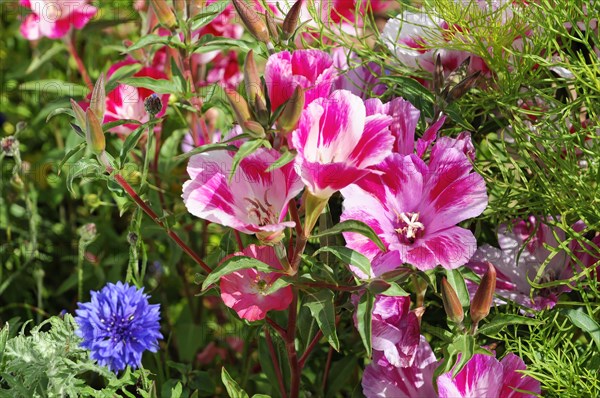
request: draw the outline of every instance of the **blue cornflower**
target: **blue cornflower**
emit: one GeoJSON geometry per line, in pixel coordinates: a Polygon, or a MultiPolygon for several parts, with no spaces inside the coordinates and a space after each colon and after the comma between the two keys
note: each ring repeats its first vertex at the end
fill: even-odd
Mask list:
{"type": "Polygon", "coordinates": [[[83,338],[81,346],[91,351],[91,358],[98,361],[100,365],[108,366],[111,371],[116,372],[123,370],[127,365],[137,369],[141,364],[142,353],[146,350],[156,352],[158,348],[157,340],[164,338],[159,331],[160,304],[149,305],[148,295],[143,294],[143,288],[138,290],[135,286],[118,282],[115,284],[109,283],[99,292],[91,291],[91,302],[83,303],[78,303],[75,320],[79,326],[76,332],[78,336],[83,338]]]}

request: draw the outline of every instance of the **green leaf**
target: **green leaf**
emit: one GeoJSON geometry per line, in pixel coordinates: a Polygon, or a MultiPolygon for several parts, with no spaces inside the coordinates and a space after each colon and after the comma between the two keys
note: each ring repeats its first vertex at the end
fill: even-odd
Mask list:
{"type": "Polygon", "coordinates": [[[131,52],[140,49],[144,48],[144,47],[156,44],[166,45],[169,40],[168,36],[161,36],[154,34],[150,34],[143,36],[137,41],[133,44],[127,48],[127,52],[131,52]]]}
{"type": "Polygon", "coordinates": [[[75,156],[76,154],[80,153],[81,155],[78,160],[82,157],[85,152],[85,151],[87,144],[86,142],[82,142],[67,152],[61,161],[58,166],[58,174],[60,175],[62,168],[68,160],[75,156]]]}
{"type": "Polygon", "coordinates": [[[177,87],[170,80],[162,79],[155,79],[148,77],[129,77],[121,80],[120,83],[128,85],[135,87],[141,87],[146,88],[155,92],[159,94],[174,94],[178,93],[177,87]]]}
{"type": "Polygon", "coordinates": [[[361,297],[358,304],[356,313],[357,317],[357,328],[366,350],[369,358],[372,354],[372,314],[375,297],[371,293],[367,291],[361,297]]]}
{"type": "Polygon", "coordinates": [[[182,386],[181,382],[177,382],[176,386],[171,389],[170,394],[170,398],[180,398],[182,393],[182,386]]]}
{"type": "Polygon", "coordinates": [[[386,251],[385,246],[381,240],[373,230],[370,226],[360,221],[354,220],[347,220],[339,223],[332,228],[325,231],[320,232],[317,234],[311,235],[311,238],[318,238],[331,235],[335,235],[344,232],[353,232],[358,233],[368,238],[376,244],[382,251],[386,251]]]}
{"type": "Polygon", "coordinates": [[[215,143],[211,144],[203,145],[199,147],[195,148],[188,152],[175,157],[173,161],[178,162],[184,160],[194,155],[209,151],[222,150],[235,151],[239,148],[233,146],[226,143],[215,143]]]}
{"type": "Polygon", "coordinates": [[[290,151],[286,148],[278,160],[269,166],[266,171],[269,172],[282,167],[288,164],[294,160],[296,156],[296,152],[294,151],[290,151]]]}
{"type": "Polygon", "coordinates": [[[269,286],[267,290],[263,293],[266,295],[269,295],[284,287],[288,286],[292,284],[292,282],[287,280],[284,278],[279,278],[269,286]]]}
{"type": "Polygon", "coordinates": [[[456,354],[461,353],[460,358],[454,366],[453,371],[453,378],[460,372],[473,356],[475,353],[475,338],[471,335],[467,334],[463,334],[456,337],[456,338],[450,346],[449,350],[452,354],[456,354]]]}
{"type": "Polygon", "coordinates": [[[320,249],[313,253],[313,257],[314,257],[321,253],[326,252],[331,253],[344,263],[356,266],[359,270],[370,277],[372,274],[371,263],[369,259],[363,255],[349,248],[342,246],[327,246],[320,249]]]}
{"type": "Polygon", "coordinates": [[[226,388],[230,398],[249,398],[248,394],[243,390],[235,380],[233,380],[225,368],[223,366],[221,376],[222,381],[226,388]]]}
{"type": "Polygon", "coordinates": [[[190,26],[190,30],[193,31],[197,30],[207,25],[215,19],[220,14],[221,10],[203,12],[196,15],[188,21],[190,26]]]}
{"type": "Polygon", "coordinates": [[[407,296],[410,294],[403,289],[395,282],[387,282],[391,285],[388,289],[381,293],[381,295],[394,297],[407,296]]]}
{"type": "Polygon", "coordinates": [[[117,127],[125,124],[129,124],[142,125],[142,123],[140,123],[140,121],[132,119],[122,119],[115,121],[104,124],[103,125],[103,131],[107,132],[109,130],[115,127],[117,127]]]}
{"type": "Polygon", "coordinates": [[[119,81],[128,77],[132,76],[142,68],[142,64],[137,63],[129,65],[125,65],[121,67],[114,71],[114,72],[106,82],[105,89],[106,93],[108,93],[115,89],[119,83],[119,81]]]}
{"type": "Polygon", "coordinates": [[[246,142],[241,145],[239,149],[234,156],[230,173],[227,181],[231,181],[239,165],[244,158],[250,155],[267,142],[263,139],[257,139],[251,140],[246,142]]]}
{"type": "Polygon", "coordinates": [[[488,323],[478,328],[479,332],[487,336],[495,336],[503,329],[507,326],[512,325],[538,325],[543,322],[532,318],[517,315],[503,314],[498,314],[492,319],[488,323]]]}
{"type": "Polygon", "coordinates": [[[312,315],[316,320],[323,334],[335,350],[339,352],[339,340],[336,332],[335,319],[334,294],[331,290],[322,289],[315,293],[307,293],[307,299],[304,305],[308,307],[312,315]]]}
{"type": "Polygon", "coordinates": [[[137,144],[146,129],[146,124],[142,124],[144,125],[139,126],[136,130],[128,135],[120,151],[119,158],[120,165],[122,166],[125,162],[129,153],[137,144]]]}
{"type": "Polygon", "coordinates": [[[470,306],[470,299],[468,290],[466,284],[460,271],[457,269],[450,270],[446,269],[445,271],[447,280],[453,289],[455,290],[463,308],[470,306]]]}
{"type": "Polygon", "coordinates": [[[344,387],[348,385],[353,374],[353,371],[358,364],[357,358],[349,354],[338,361],[332,363],[327,382],[327,390],[325,396],[328,397],[333,397],[338,396],[338,394],[344,387]]]}
{"type": "Polygon", "coordinates": [[[73,118],[75,118],[75,116],[71,108],[58,108],[49,113],[46,118],[46,123],[55,116],[56,116],[60,114],[67,114],[73,118]]]}
{"type": "Polygon", "coordinates": [[[174,58],[171,58],[171,63],[172,79],[176,87],[176,91],[183,93],[187,92],[187,82],[177,64],[174,58]]]}
{"type": "Polygon", "coordinates": [[[73,98],[86,96],[88,92],[88,88],[85,86],[66,82],[54,79],[46,79],[42,80],[38,80],[25,82],[19,85],[19,89],[26,91],[33,91],[46,95],[52,93],[61,96],[67,96],[73,98]]]}
{"type": "Polygon", "coordinates": [[[211,285],[218,281],[223,276],[235,272],[239,270],[253,268],[261,272],[281,272],[281,270],[277,270],[270,267],[266,264],[254,258],[243,256],[234,256],[225,261],[211,272],[204,281],[202,285],[202,290],[206,290],[211,285]]]}
{"type": "Polygon", "coordinates": [[[3,368],[3,359],[5,348],[5,346],[9,336],[9,323],[7,322],[2,328],[0,331],[0,370],[4,369],[3,368]]]}
{"type": "Polygon", "coordinates": [[[596,321],[587,314],[583,312],[583,309],[568,309],[563,311],[566,316],[570,319],[572,323],[583,331],[589,333],[594,341],[600,350],[600,327],[596,321]]]}

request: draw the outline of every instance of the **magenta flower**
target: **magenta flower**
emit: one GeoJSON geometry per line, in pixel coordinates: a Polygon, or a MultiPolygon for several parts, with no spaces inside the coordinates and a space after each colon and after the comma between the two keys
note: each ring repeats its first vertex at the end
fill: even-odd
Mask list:
{"type": "Polygon", "coordinates": [[[400,297],[390,297],[379,295],[375,300],[372,317],[372,344],[374,361],[382,366],[391,365],[397,367],[407,367],[412,365],[419,344],[420,334],[420,328],[419,321],[415,313],[410,310],[410,296],[400,297]]]}
{"type": "MultiPolygon", "coordinates": [[[[476,250],[476,241],[473,232],[455,225],[463,221],[481,214],[487,205],[485,182],[479,174],[472,172],[472,164],[463,152],[453,148],[433,146],[428,164],[415,155],[393,154],[375,168],[380,174],[373,173],[341,191],[344,198],[344,208],[341,219],[363,221],[375,231],[390,251],[398,251],[402,262],[409,263],[421,270],[433,269],[438,264],[445,268],[453,269],[467,263],[476,250]]],[[[376,245],[361,235],[353,233],[345,233],[347,246],[373,259],[380,251],[376,245]]]]}
{"type": "Polygon", "coordinates": [[[243,74],[240,69],[238,61],[237,52],[231,51],[225,55],[226,54],[218,54],[212,61],[212,65],[206,76],[206,80],[205,84],[209,85],[215,83],[221,85],[223,88],[235,90],[243,79],[243,74]]]}
{"type": "Polygon", "coordinates": [[[391,153],[393,138],[388,128],[392,118],[382,114],[366,115],[366,109],[363,100],[346,90],[336,90],[327,98],[320,98],[311,103],[304,111],[298,124],[298,128],[292,133],[292,144],[298,152],[295,161],[295,167],[310,192],[316,197],[326,199],[335,192],[353,183],[371,172],[370,167],[379,163],[391,153]]]}
{"type": "Polygon", "coordinates": [[[317,98],[326,97],[330,94],[331,88],[337,76],[337,72],[330,55],[322,50],[297,50],[292,53],[285,51],[271,55],[266,63],[264,76],[271,105],[273,111],[290,99],[296,87],[299,86],[305,89],[305,107],[317,98]]]}
{"type": "MultiPolygon", "coordinates": [[[[285,310],[291,303],[293,295],[291,286],[286,286],[270,294],[266,294],[272,285],[282,275],[274,272],[266,273],[257,271],[253,269],[243,269],[221,277],[220,281],[221,297],[226,305],[236,311],[240,317],[249,321],[254,321],[264,319],[268,311],[275,310],[285,310]]],[[[234,254],[251,257],[259,260],[276,269],[282,269],[273,247],[250,245],[241,252],[234,254]]]]}
{"type": "Polygon", "coordinates": [[[295,223],[291,221],[284,221],[287,210],[288,202],[302,190],[303,186],[291,164],[269,171],[265,170],[280,157],[278,151],[262,148],[242,160],[231,180],[228,181],[235,153],[227,151],[214,151],[195,155],[190,159],[187,170],[191,178],[183,184],[183,198],[188,211],[195,216],[230,227],[247,234],[257,234],[258,238],[264,242],[271,242],[279,240],[283,237],[283,230],[288,227],[294,227],[295,223]]]}
{"type": "MultiPolygon", "coordinates": [[[[527,220],[514,220],[511,232],[507,225],[500,225],[498,233],[498,241],[500,248],[485,244],[479,248],[468,265],[472,269],[481,276],[487,267],[485,262],[490,262],[496,267],[497,273],[496,293],[502,297],[534,310],[540,310],[553,308],[557,302],[560,294],[570,290],[567,285],[563,285],[542,289],[533,293],[530,281],[536,281],[536,276],[540,267],[547,261],[551,253],[544,245],[556,248],[560,245],[554,235],[554,232],[561,242],[565,240],[565,232],[557,228],[553,228],[532,216],[527,220]]],[[[567,279],[573,275],[573,269],[580,265],[573,262],[566,251],[560,251],[549,260],[538,283],[544,283],[567,279]]],[[[600,257],[600,253],[594,256],[594,250],[585,252],[577,241],[573,241],[568,244],[570,250],[584,267],[589,267],[600,257]]],[[[478,285],[473,282],[467,281],[469,290],[473,295],[478,285]]],[[[577,222],[572,228],[576,231],[584,230],[583,222],[577,222]]],[[[497,304],[505,304],[505,300],[497,299],[497,304]]]]}
{"type": "Polygon", "coordinates": [[[400,398],[419,398],[423,397],[434,398],[437,396],[433,384],[433,378],[434,372],[438,365],[438,362],[430,346],[423,336],[420,336],[419,344],[415,352],[414,360],[411,366],[407,367],[397,367],[390,365],[383,365],[374,361],[366,368],[363,374],[362,383],[363,393],[367,398],[380,397],[385,398],[389,397],[400,398]]]}
{"type": "Polygon", "coordinates": [[[96,14],[97,8],[89,4],[87,0],[20,0],[20,5],[28,8],[33,12],[27,15],[20,28],[21,33],[27,40],[37,40],[43,37],[55,39],[64,37],[73,26],[76,29],[82,29],[96,14]]]}
{"type": "Polygon", "coordinates": [[[500,362],[493,356],[482,354],[475,354],[461,371],[453,378],[451,372],[440,375],[437,380],[439,398],[469,398],[474,397],[497,398],[520,398],[533,397],[541,393],[540,383],[531,377],[522,375],[519,371],[527,369],[523,360],[514,354],[509,353],[500,362]],[[514,391],[518,389],[530,393],[514,391]]]}

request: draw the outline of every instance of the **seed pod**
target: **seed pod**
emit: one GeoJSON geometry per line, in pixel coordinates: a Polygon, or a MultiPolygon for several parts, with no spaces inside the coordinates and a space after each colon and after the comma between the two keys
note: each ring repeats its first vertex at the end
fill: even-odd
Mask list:
{"type": "Polygon", "coordinates": [[[244,122],[251,120],[251,115],[250,110],[248,104],[244,98],[240,94],[233,90],[225,90],[228,100],[234,112],[236,120],[240,126],[244,127],[244,122]]]}
{"type": "Polygon", "coordinates": [[[461,324],[464,318],[464,313],[462,305],[455,291],[444,276],[442,279],[441,289],[442,297],[444,308],[450,320],[457,324],[461,324]]]}
{"type": "Polygon", "coordinates": [[[153,118],[155,116],[161,111],[162,107],[162,102],[160,98],[157,94],[153,93],[144,100],[144,105],[146,112],[150,114],[153,118]]]}
{"type": "Polygon", "coordinates": [[[470,311],[471,319],[474,325],[475,325],[481,320],[485,318],[489,313],[491,307],[496,286],[496,271],[494,266],[488,262],[488,269],[483,276],[471,304],[470,311]]]}
{"type": "Polygon", "coordinates": [[[265,19],[269,33],[272,39],[276,41],[280,40],[279,39],[279,36],[276,23],[275,22],[272,15],[271,14],[267,9],[265,12],[265,19]]]}
{"type": "Polygon", "coordinates": [[[299,120],[305,105],[305,94],[303,89],[299,86],[297,86],[294,91],[293,95],[288,101],[283,110],[277,122],[280,129],[285,133],[292,131],[296,126],[299,120]]]}
{"type": "Polygon", "coordinates": [[[255,108],[257,97],[263,97],[262,86],[259,74],[257,68],[254,56],[253,50],[250,50],[247,55],[246,60],[244,66],[244,80],[246,91],[246,93],[250,107],[255,108]]]}

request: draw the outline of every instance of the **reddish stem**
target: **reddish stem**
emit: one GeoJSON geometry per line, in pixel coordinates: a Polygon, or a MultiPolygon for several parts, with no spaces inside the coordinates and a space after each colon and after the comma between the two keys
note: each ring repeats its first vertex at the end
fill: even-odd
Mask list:
{"type": "MultiPolygon", "coordinates": [[[[149,217],[167,232],[168,235],[176,242],[178,246],[198,263],[202,267],[205,272],[209,273],[212,271],[210,267],[190,248],[181,239],[173,230],[168,229],[155,212],[150,208],[148,204],[143,201],[135,191],[120,174],[116,173],[114,177],[117,182],[149,217]]],[[[112,173],[112,170],[108,171],[112,173]]]]}
{"type": "Polygon", "coordinates": [[[298,398],[300,386],[300,378],[301,370],[295,346],[296,323],[297,317],[297,313],[298,291],[294,287],[293,292],[293,299],[289,308],[289,312],[287,330],[286,348],[287,350],[291,376],[290,391],[290,398],[298,398]]]}
{"type": "Polygon", "coordinates": [[[265,327],[265,336],[270,355],[273,362],[274,367],[277,379],[281,393],[283,398],[287,398],[287,394],[285,389],[285,385],[283,379],[280,366],[273,344],[270,334],[269,329],[265,327]]]}
{"type": "Polygon", "coordinates": [[[239,251],[243,251],[244,250],[244,246],[239,231],[235,230],[233,230],[235,236],[239,251]]]}
{"type": "Polygon", "coordinates": [[[306,361],[308,357],[321,338],[322,338],[323,334],[321,330],[319,330],[301,357],[299,361],[299,365],[301,369],[303,368],[306,361]]]}
{"type": "Polygon", "coordinates": [[[67,47],[68,51],[75,61],[77,65],[79,71],[81,75],[89,90],[93,90],[94,85],[81,58],[80,57],[75,46],[74,31],[64,40],[67,47]]]}
{"type": "Polygon", "coordinates": [[[330,347],[327,358],[325,368],[322,385],[322,390],[324,393],[327,383],[327,381],[331,365],[333,352],[333,347],[330,346],[330,347]]]}

